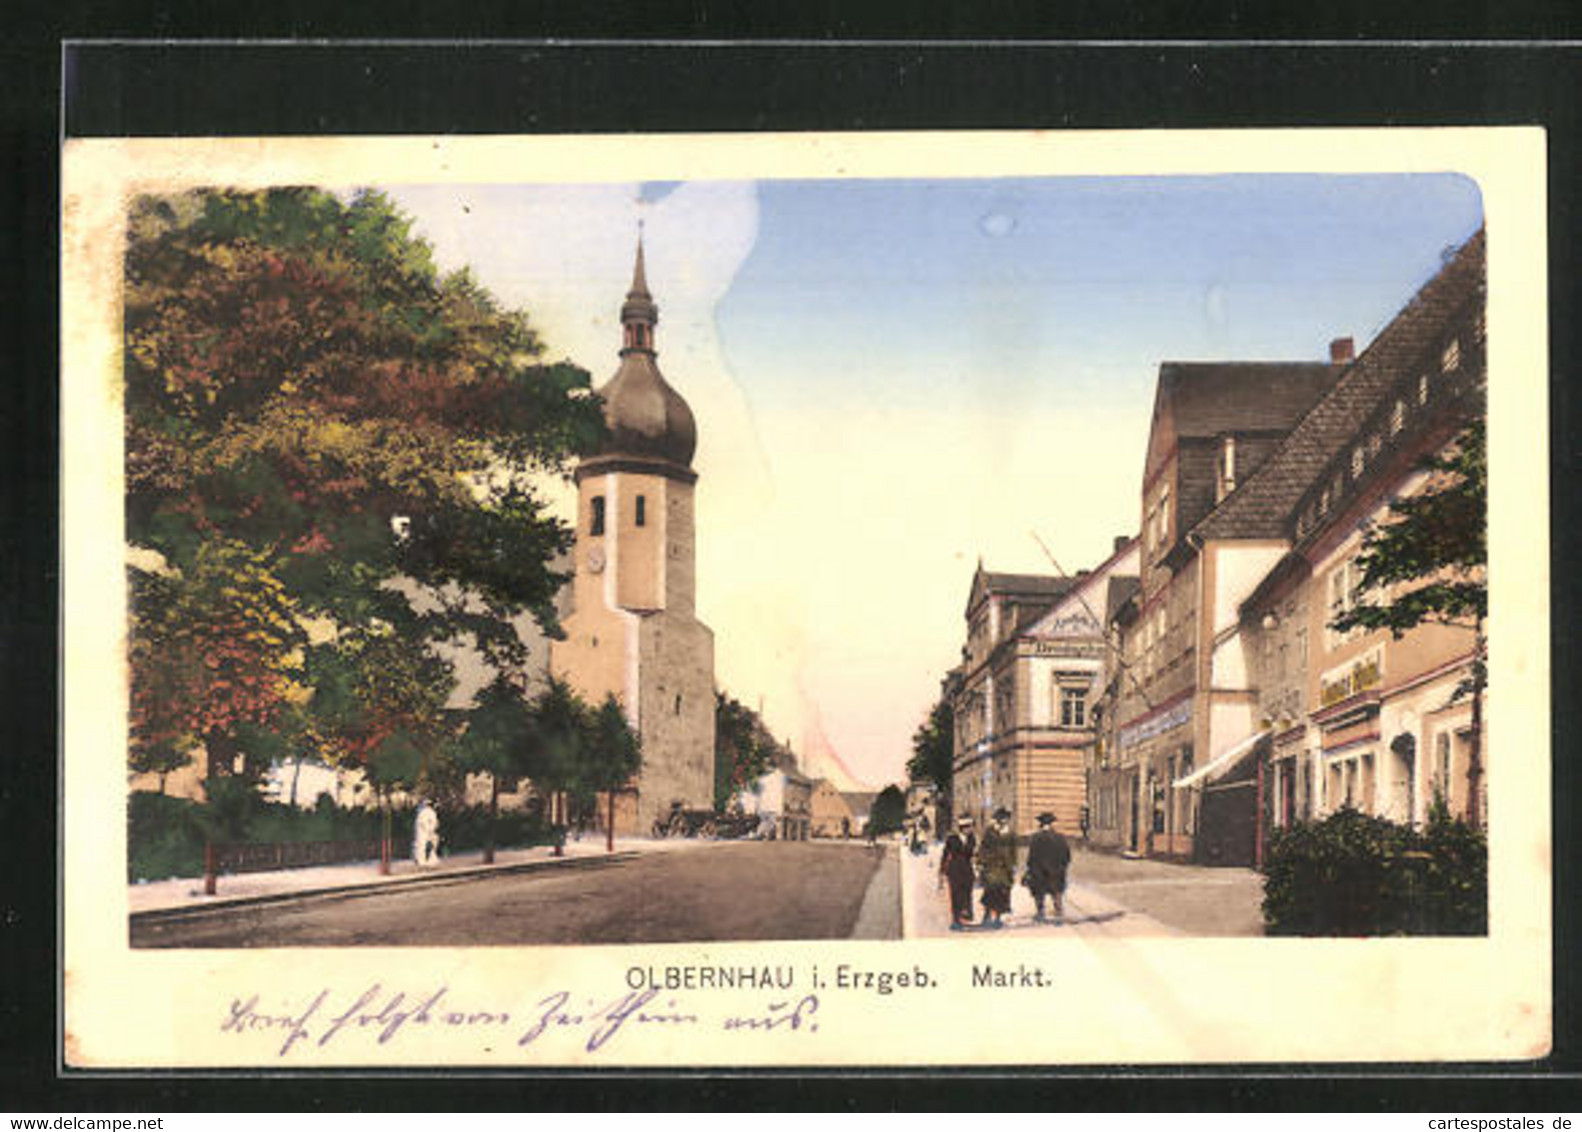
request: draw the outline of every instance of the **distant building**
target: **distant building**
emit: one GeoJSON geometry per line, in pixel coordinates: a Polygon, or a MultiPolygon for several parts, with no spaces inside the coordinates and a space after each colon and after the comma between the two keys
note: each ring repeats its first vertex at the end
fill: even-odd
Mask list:
{"type": "Polygon", "coordinates": [[[829,779],[820,778],[813,783],[810,794],[810,836],[817,838],[846,838],[858,835],[861,831],[861,823],[856,820],[853,810],[847,799],[829,779]]]}
{"type": "Polygon", "coordinates": [[[877,793],[873,791],[842,791],[842,797],[851,815],[853,835],[860,835],[867,825],[877,793]]]}
{"type": "Polygon", "coordinates": [[[562,619],[566,638],[551,645],[551,668],[593,705],[614,693],[642,740],[643,764],[630,792],[617,795],[617,832],[646,831],[676,803],[693,810],[712,806],[715,748],[714,635],[695,615],[694,453],[698,434],[691,409],[659,372],[654,334],[659,312],[646,284],[643,251],[639,243],[631,288],[621,309],[623,341],[617,374],[600,390],[611,435],[606,447],[577,466],[578,506],[571,612],[562,619]]]}
{"type": "Polygon", "coordinates": [[[808,840],[812,834],[812,802],[815,785],[814,781],[801,773],[792,760],[782,760],[781,764],[756,779],[750,788],[738,794],[734,803],[745,813],[760,817],[760,835],[780,840],[808,840]]]}

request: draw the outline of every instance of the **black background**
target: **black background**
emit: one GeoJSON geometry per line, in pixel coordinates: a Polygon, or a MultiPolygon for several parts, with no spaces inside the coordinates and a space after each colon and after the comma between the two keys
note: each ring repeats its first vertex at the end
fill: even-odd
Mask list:
{"type": "MultiPolygon", "coordinates": [[[[1431,24],[1398,5],[1284,12],[1274,26],[1231,4],[1192,30],[1193,37],[1331,37],[1325,44],[1196,42],[1132,13],[1099,28],[1095,6],[1075,5],[986,29],[980,12],[859,24],[838,4],[800,8],[798,21],[727,27],[698,5],[664,27],[636,22],[621,4],[590,8],[574,26],[524,28],[533,39],[480,46],[353,41],[317,46],[77,42],[88,37],[352,37],[369,33],[475,38],[503,30],[476,10],[369,16],[369,6],[254,5],[244,12],[198,5],[69,5],[8,16],[0,43],[0,346],[7,395],[0,402],[4,513],[0,513],[0,635],[11,738],[0,771],[6,876],[0,922],[6,984],[0,1003],[0,1110],[51,1115],[113,1110],[373,1110],[613,1108],[1037,1109],[1567,1111],[1582,1109],[1576,997],[1576,641],[1574,502],[1578,453],[1575,311],[1578,47],[1534,42],[1362,42],[1361,37],[1553,36],[1567,31],[1555,11],[1538,6],[1436,8],[1431,24]],[[843,1073],[510,1075],[318,1074],[291,1079],[209,1074],[57,1074],[56,1006],[55,745],[57,583],[58,144],[61,136],[550,133],[785,130],[1343,126],[1540,124],[1549,130],[1552,578],[1556,930],[1554,1055],[1534,1065],[1237,1067],[843,1073]],[[750,35],[783,42],[700,42],[750,35]],[[1026,42],[1082,34],[1083,43],[1026,42]]],[[[1050,1028],[1081,1029],[1081,1017],[1050,1017],[1050,1028]]],[[[952,1035],[939,1034],[940,1063],[952,1060],[952,1035]]]]}

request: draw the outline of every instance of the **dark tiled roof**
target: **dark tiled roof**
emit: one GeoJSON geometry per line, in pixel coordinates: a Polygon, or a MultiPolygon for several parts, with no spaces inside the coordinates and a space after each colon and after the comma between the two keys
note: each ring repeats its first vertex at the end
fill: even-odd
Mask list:
{"type": "Polygon", "coordinates": [[[1167,362],[1161,364],[1156,399],[1159,413],[1168,411],[1176,442],[1175,503],[1177,531],[1188,531],[1215,507],[1220,448],[1215,439],[1228,433],[1237,435],[1236,463],[1239,478],[1250,476],[1294,424],[1338,377],[1342,369],[1325,363],[1293,362],[1246,362],[1200,363],[1167,362]]]}
{"type": "Polygon", "coordinates": [[[1294,509],[1334,455],[1359,431],[1383,398],[1403,374],[1419,364],[1426,351],[1433,347],[1448,320],[1479,292],[1485,273],[1485,237],[1481,229],[1416,295],[1301,420],[1263,465],[1194,528],[1198,538],[1287,537],[1294,509]]]}
{"type": "Polygon", "coordinates": [[[1018,596],[1050,597],[1063,595],[1075,582],[1075,578],[1036,575],[984,573],[985,587],[989,592],[1018,596]]]}
{"type": "Polygon", "coordinates": [[[1109,581],[1106,598],[1105,622],[1106,626],[1112,621],[1120,608],[1140,591],[1141,582],[1139,577],[1131,575],[1112,576],[1109,581]]]}
{"type": "Polygon", "coordinates": [[[999,594],[1015,599],[1030,600],[1046,604],[1063,595],[1077,584],[1077,578],[1041,575],[998,573],[985,571],[980,568],[974,577],[967,605],[967,614],[971,612],[986,595],[999,594]]]}
{"type": "Polygon", "coordinates": [[[1209,363],[1163,362],[1160,367],[1156,404],[1169,404],[1176,437],[1211,438],[1224,433],[1284,432],[1309,409],[1339,373],[1339,368],[1323,362],[1213,362],[1209,363]]]}

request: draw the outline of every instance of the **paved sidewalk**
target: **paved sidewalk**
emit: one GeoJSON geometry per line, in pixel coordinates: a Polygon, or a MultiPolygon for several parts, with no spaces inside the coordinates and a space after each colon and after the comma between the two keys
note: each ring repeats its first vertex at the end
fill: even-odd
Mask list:
{"type": "MultiPolygon", "coordinates": [[[[216,895],[204,895],[202,876],[128,885],[128,910],[132,914],[182,908],[222,907],[231,904],[345,890],[440,881],[494,872],[569,866],[588,866],[608,857],[604,837],[589,835],[567,841],[563,857],[555,857],[550,846],[497,850],[494,864],[485,866],[481,849],[444,857],[436,867],[420,868],[409,859],[392,861],[390,875],[381,875],[376,861],[218,876],[216,895]]],[[[718,843],[696,839],[619,838],[615,838],[615,859],[627,859],[636,854],[684,851],[718,843]]]]}
{"type": "MultiPolygon", "coordinates": [[[[1019,884],[1013,888],[1011,910],[1001,931],[984,934],[1101,937],[1138,936],[1180,936],[1182,932],[1155,919],[1129,909],[1080,882],[1072,882],[1065,893],[1064,924],[1034,922],[1035,907],[1030,890],[1019,884]]],[[[948,891],[938,888],[938,868],[942,846],[936,843],[923,855],[914,855],[903,847],[900,852],[903,919],[904,938],[926,938],[977,934],[951,932],[948,891]]],[[[981,889],[974,889],[973,915],[981,920],[981,889]]]]}

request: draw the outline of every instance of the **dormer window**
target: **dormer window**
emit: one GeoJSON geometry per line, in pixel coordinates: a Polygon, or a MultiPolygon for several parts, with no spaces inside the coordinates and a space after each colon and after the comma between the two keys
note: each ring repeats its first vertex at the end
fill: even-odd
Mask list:
{"type": "Polygon", "coordinates": [[[1353,450],[1351,458],[1351,472],[1353,479],[1360,479],[1364,470],[1365,458],[1365,452],[1363,446],[1358,446],[1353,450]]]}
{"type": "Polygon", "coordinates": [[[1392,435],[1397,434],[1404,428],[1404,422],[1406,407],[1404,401],[1397,399],[1393,407],[1390,422],[1390,430],[1392,435]]]}
{"type": "Polygon", "coordinates": [[[1216,502],[1222,500],[1234,491],[1236,486],[1235,440],[1233,436],[1227,436],[1223,438],[1219,462],[1219,480],[1216,493],[1216,502]]]}
{"type": "Polygon", "coordinates": [[[1424,374],[1419,376],[1418,387],[1418,404],[1422,405],[1426,404],[1429,394],[1429,380],[1428,375],[1424,374]]]}
{"type": "Polygon", "coordinates": [[[1458,338],[1452,338],[1444,348],[1441,358],[1441,371],[1448,374],[1460,367],[1460,347],[1458,338]]]}
{"type": "Polygon", "coordinates": [[[605,496],[594,496],[591,500],[591,519],[589,533],[594,536],[602,536],[605,532],[605,496]]]}

